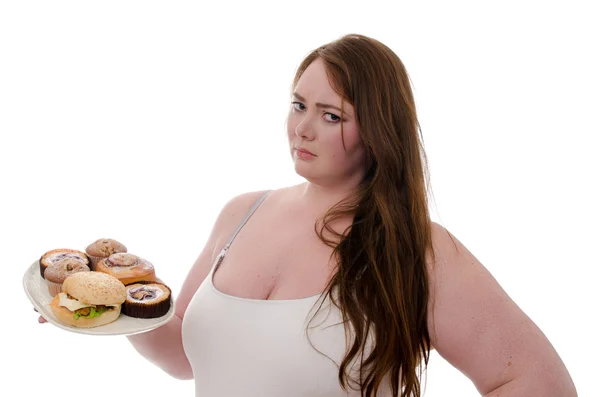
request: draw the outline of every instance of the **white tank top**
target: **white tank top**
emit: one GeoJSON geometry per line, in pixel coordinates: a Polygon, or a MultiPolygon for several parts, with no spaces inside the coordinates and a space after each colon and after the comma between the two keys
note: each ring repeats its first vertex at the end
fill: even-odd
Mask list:
{"type": "MultiPolygon", "coordinates": [[[[318,295],[305,298],[288,300],[264,300],[235,297],[218,291],[213,283],[213,275],[226,254],[234,238],[269,193],[267,191],[249,211],[218,256],[209,274],[193,296],[184,316],[182,327],[183,346],[194,373],[196,397],[317,397],[360,396],[360,392],[349,388],[347,392],[342,389],[338,380],[338,369],[346,350],[345,328],[341,323],[341,312],[329,300],[318,295]]],[[[389,390],[383,384],[377,396],[391,396],[389,390]]]]}

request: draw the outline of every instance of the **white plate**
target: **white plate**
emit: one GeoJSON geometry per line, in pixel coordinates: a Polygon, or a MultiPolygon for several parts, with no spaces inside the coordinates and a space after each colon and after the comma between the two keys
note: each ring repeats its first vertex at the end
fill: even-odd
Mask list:
{"type": "Polygon", "coordinates": [[[35,261],[28,269],[25,273],[23,279],[23,286],[26,294],[33,305],[37,310],[41,316],[54,325],[65,330],[80,334],[101,335],[131,335],[146,332],[155,329],[168,322],[174,314],[175,307],[172,295],[171,297],[171,308],[164,316],[152,319],[141,319],[131,317],[121,314],[117,320],[111,323],[101,326],[90,328],[78,328],[60,323],[54,315],[49,305],[53,299],[48,290],[45,279],[42,278],[40,274],[39,261],[35,261]]]}

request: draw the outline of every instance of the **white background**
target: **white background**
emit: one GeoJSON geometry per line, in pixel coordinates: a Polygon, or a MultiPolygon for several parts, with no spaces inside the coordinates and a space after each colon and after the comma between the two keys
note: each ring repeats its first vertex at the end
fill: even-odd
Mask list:
{"type": "MultiPolygon", "coordinates": [[[[112,237],[126,244],[130,251],[150,260],[175,293],[201,249],[220,208],[232,196],[246,191],[276,188],[300,182],[288,154],[284,128],[290,86],[296,66],[311,49],[349,33],[362,33],[384,42],[400,56],[411,76],[432,174],[432,217],[450,230],[482,261],[519,305],[543,330],[568,366],[581,396],[598,395],[597,376],[599,347],[597,338],[599,245],[598,174],[599,95],[598,16],[589,2],[437,2],[272,2],[212,2],[101,1],[5,1],[0,7],[0,215],[3,288],[0,349],[2,360],[0,395],[93,396],[142,394],[193,396],[193,382],[174,380],[136,354],[124,337],[90,337],[67,332],[48,324],[40,325],[20,283],[25,269],[45,251],[61,247],[82,249],[97,238],[112,237]]],[[[429,364],[427,396],[478,396],[469,380],[434,353],[429,364]]]]}

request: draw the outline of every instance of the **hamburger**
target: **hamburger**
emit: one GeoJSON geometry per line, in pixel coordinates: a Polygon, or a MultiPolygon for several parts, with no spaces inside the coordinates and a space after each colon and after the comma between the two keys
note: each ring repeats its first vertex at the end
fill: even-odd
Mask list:
{"type": "Polygon", "coordinates": [[[127,296],[126,289],[122,282],[115,277],[105,273],[92,271],[74,273],[65,279],[62,286],[62,292],[56,295],[50,304],[52,310],[58,321],[67,325],[83,328],[90,328],[108,324],[116,320],[120,315],[122,305],[127,296]]]}

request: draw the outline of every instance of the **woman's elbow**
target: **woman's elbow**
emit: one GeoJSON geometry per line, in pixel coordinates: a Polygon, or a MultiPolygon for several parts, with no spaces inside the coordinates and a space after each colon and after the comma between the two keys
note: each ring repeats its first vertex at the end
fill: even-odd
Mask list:
{"type": "Polygon", "coordinates": [[[190,367],[186,369],[179,369],[165,370],[166,373],[172,377],[179,380],[193,380],[194,376],[193,372],[190,367]]]}

